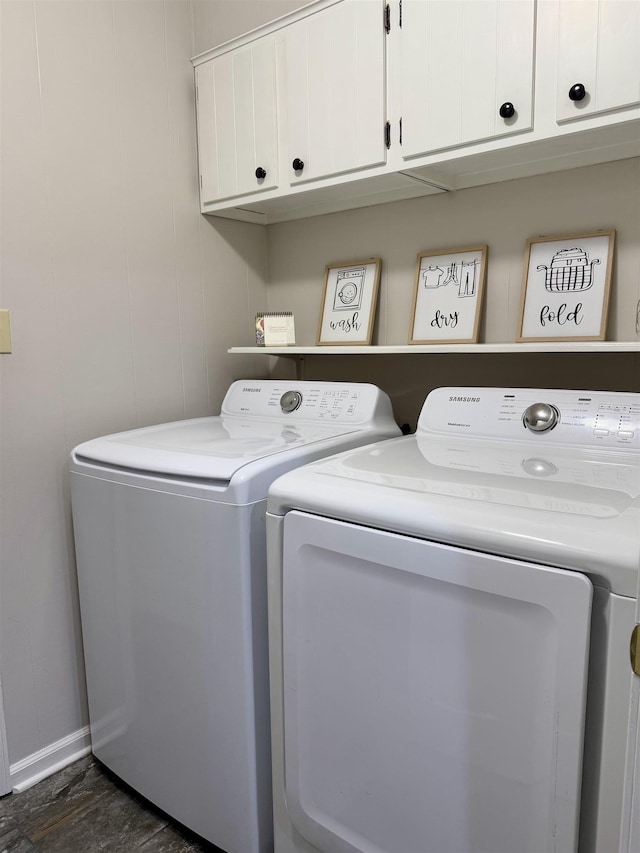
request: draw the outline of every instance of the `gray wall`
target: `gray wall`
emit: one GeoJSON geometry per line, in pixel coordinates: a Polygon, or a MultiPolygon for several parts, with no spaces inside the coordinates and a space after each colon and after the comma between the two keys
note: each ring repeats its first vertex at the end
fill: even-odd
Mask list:
{"type": "Polygon", "coordinates": [[[216,412],[231,379],[267,371],[265,362],[225,354],[246,332],[247,317],[265,305],[266,232],[258,226],[201,217],[198,208],[192,57],[200,28],[190,3],[181,0],[62,2],[1,0],[2,147],[0,307],[10,309],[14,353],[0,358],[0,668],[12,765],[78,730],[87,723],[85,692],[66,466],[72,446],[93,436],[142,425],[216,412]]]}
{"type": "Polygon", "coordinates": [[[194,23],[194,54],[199,54],[297,9],[301,8],[312,0],[303,3],[292,0],[191,0],[193,9],[194,23]]]}
{"type": "MultiPolygon", "coordinates": [[[[368,208],[269,226],[269,309],[294,311],[297,344],[315,344],[326,264],[377,256],[383,261],[377,323],[373,333],[375,344],[407,344],[418,252],[486,243],[489,247],[485,307],[479,340],[506,343],[516,338],[523,273],[525,239],[536,235],[587,232],[602,228],[614,228],[617,232],[607,339],[640,342],[635,317],[640,297],[640,159],[627,160],[368,208]]],[[[628,354],[588,355],[580,354],[496,355],[476,354],[472,356],[453,355],[337,357],[307,356],[304,364],[305,378],[346,379],[376,382],[391,395],[398,419],[413,425],[426,393],[435,386],[451,384],[474,384],[640,390],[640,357],[628,354]]],[[[289,376],[293,365],[278,364],[278,370],[289,376]]]]}
{"type": "MultiPolygon", "coordinates": [[[[609,335],[634,340],[635,303],[640,296],[639,165],[629,161],[264,228],[199,215],[191,56],[304,4],[282,0],[84,0],[1,0],[2,151],[0,307],[11,309],[13,355],[0,356],[0,665],[12,764],[84,727],[87,718],[66,468],[69,451],[79,440],[144,424],[216,412],[225,389],[234,377],[265,374],[269,359],[226,355],[227,346],[251,342],[251,315],[261,308],[294,309],[299,343],[314,343],[325,263],[376,255],[384,259],[377,342],[405,343],[417,252],[484,241],[490,246],[486,312],[481,335],[487,340],[513,340],[526,236],[614,226],[619,234],[609,335]]],[[[393,396],[399,420],[414,420],[427,387],[448,382],[547,384],[590,387],[640,387],[638,359],[620,356],[468,357],[454,356],[307,358],[304,369],[309,377],[377,380],[393,396]]],[[[280,358],[275,371],[291,375],[293,363],[280,358]]]]}

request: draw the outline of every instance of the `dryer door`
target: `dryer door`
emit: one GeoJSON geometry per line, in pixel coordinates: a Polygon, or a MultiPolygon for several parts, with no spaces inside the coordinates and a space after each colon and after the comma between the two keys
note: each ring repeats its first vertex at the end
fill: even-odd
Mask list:
{"type": "Polygon", "coordinates": [[[326,853],[334,851],[450,853],[532,853],[576,849],[592,587],[583,575],[442,545],[292,511],[284,523],[283,627],[286,794],[292,822],[307,841],[326,853]]]}

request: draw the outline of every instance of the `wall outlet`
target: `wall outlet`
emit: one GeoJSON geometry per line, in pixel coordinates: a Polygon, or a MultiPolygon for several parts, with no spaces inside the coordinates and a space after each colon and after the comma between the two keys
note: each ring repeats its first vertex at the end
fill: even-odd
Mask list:
{"type": "Polygon", "coordinates": [[[9,309],[0,309],[0,353],[11,353],[11,339],[10,328],[9,309]]]}

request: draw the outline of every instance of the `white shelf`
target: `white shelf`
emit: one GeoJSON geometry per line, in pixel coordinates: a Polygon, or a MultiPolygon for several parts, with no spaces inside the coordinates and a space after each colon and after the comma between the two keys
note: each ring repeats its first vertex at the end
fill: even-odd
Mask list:
{"type": "Polygon", "coordinates": [[[391,355],[400,354],[505,353],[590,353],[623,352],[640,353],[640,341],[623,342],[593,341],[581,342],[577,341],[553,342],[501,343],[412,345],[346,346],[239,347],[228,348],[229,353],[240,354],[298,357],[308,355],[391,355]]]}

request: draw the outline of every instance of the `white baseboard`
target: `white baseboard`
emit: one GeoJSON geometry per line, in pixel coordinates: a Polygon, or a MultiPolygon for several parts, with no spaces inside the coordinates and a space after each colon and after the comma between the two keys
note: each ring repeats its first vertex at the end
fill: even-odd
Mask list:
{"type": "Polygon", "coordinates": [[[91,749],[90,729],[86,726],[10,766],[9,771],[13,793],[18,793],[23,791],[79,759],[89,754],[91,749]]]}
{"type": "Polygon", "coordinates": [[[0,796],[3,796],[12,790],[9,769],[8,747],[6,733],[4,708],[2,696],[2,688],[0,683],[0,796]]]}

